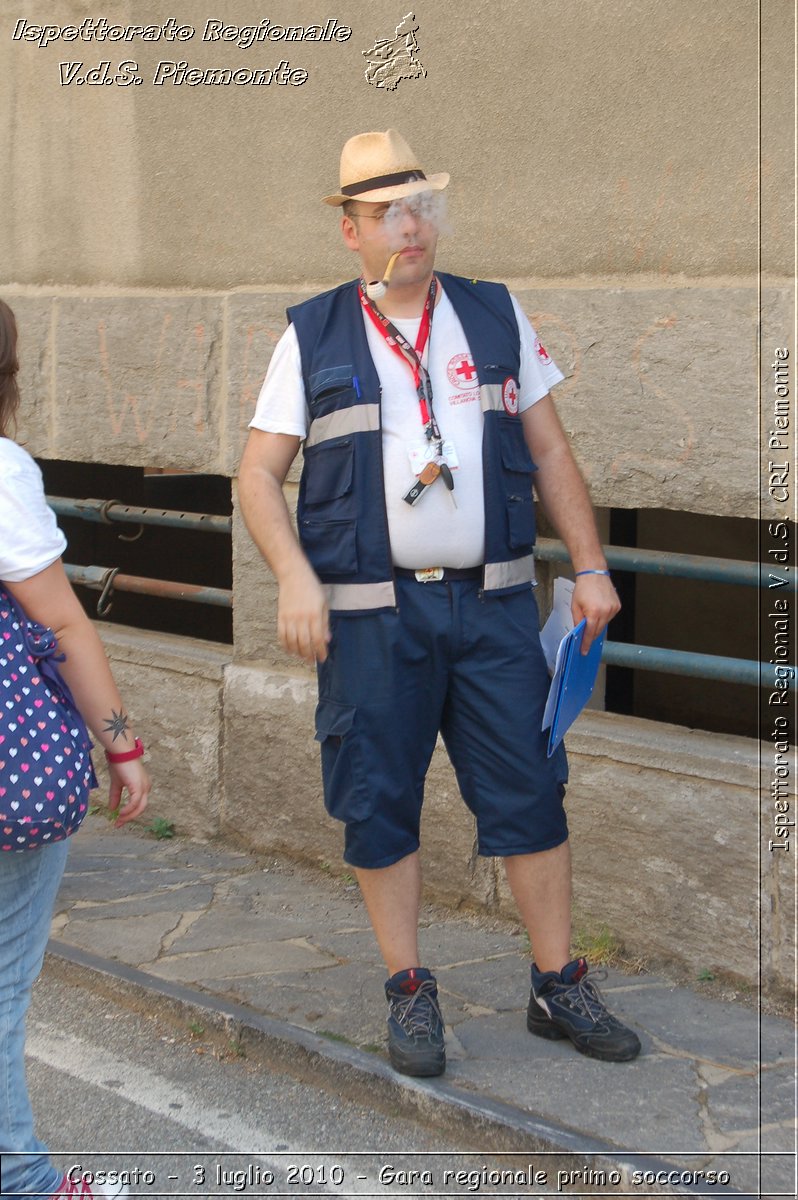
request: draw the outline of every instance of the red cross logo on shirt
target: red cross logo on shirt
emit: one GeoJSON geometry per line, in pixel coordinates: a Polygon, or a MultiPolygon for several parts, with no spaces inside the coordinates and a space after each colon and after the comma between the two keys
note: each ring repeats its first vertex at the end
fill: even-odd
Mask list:
{"type": "Polygon", "coordinates": [[[457,354],[450,359],[447,368],[447,375],[450,383],[461,390],[471,390],[476,386],[477,372],[474,361],[468,352],[457,354]]]}
{"type": "Polygon", "coordinates": [[[518,411],[518,392],[516,382],[512,377],[508,377],[504,382],[502,386],[502,402],[507,412],[514,416],[518,411]]]}
{"type": "Polygon", "coordinates": [[[546,349],[541,342],[539,338],[536,338],[535,343],[535,350],[541,362],[547,365],[552,361],[546,349]]]}

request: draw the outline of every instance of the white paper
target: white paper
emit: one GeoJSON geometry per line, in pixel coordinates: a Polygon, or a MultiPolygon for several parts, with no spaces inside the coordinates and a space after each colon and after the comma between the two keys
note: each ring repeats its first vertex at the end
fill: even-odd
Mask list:
{"type": "Polygon", "coordinates": [[[559,576],[554,581],[552,610],[540,634],[540,638],[549,671],[552,675],[556,669],[559,652],[563,639],[574,627],[571,604],[575,582],[565,577],[559,576]]]}

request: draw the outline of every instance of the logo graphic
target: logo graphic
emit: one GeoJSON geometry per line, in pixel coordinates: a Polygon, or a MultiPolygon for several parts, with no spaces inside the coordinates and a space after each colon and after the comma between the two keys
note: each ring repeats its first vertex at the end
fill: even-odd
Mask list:
{"type": "Polygon", "coordinates": [[[449,362],[447,369],[447,376],[451,384],[463,390],[469,390],[477,387],[477,371],[471,355],[467,353],[462,353],[454,356],[449,362]]]}
{"type": "Polygon", "coordinates": [[[418,58],[418,45],[416,35],[419,25],[413,12],[409,12],[396,28],[394,38],[378,38],[371,48],[362,52],[369,64],[365,70],[365,76],[368,83],[375,87],[394,91],[401,81],[425,77],[427,72],[418,58]]]}
{"type": "Polygon", "coordinates": [[[549,365],[552,361],[549,355],[539,338],[536,338],[535,343],[535,351],[540,361],[544,365],[549,365]]]}
{"type": "Polygon", "coordinates": [[[502,402],[507,412],[512,415],[518,414],[518,401],[519,401],[517,385],[515,381],[512,377],[508,377],[504,382],[502,386],[502,402]]]}

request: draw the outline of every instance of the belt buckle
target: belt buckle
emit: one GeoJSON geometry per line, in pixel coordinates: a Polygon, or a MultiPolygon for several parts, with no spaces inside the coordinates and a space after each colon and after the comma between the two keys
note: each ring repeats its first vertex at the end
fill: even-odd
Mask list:
{"type": "Polygon", "coordinates": [[[423,583],[437,581],[441,581],[444,577],[444,568],[440,567],[430,567],[415,571],[415,577],[417,581],[423,583]]]}

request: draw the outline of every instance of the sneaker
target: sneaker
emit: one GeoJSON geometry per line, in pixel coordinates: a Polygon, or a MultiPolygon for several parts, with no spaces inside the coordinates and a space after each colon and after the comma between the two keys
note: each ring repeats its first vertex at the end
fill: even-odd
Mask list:
{"type": "Polygon", "coordinates": [[[109,1200],[128,1196],[129,1192],[128,1185],[121,1183],[107,1183],[103,1184],[95,1183],[90,1184],[82,1178],[77,1182],[71,1182],[66,1175],[61,1180],[58,1190],[51,1195],[50,1200],[61,1200],[61,1198],[85,1198],[85,1200],[109,1200]]]}
{"type": "Polygon", "coordinates": [[[567,963],[560,974],[555,972],[541,973],[533,962],[531,970],[532,984],[527,1016],[527,1027],[530,1032],[551,1040],[569,1038],[580,1053],[605,1061],[630,1061],[640,1053],[641,1045],[638,1036],[609,1013],[595,981],[606,978],[606,972],[600,972],[587,979],[588,966],[584,958],[567,963]]]}
{"type": "Polygon", "coordinates": [[[415,1076],[433,1076],[442,1074],[445,1069],[444,1026],[438,1000],[436,980],[429,970],[418,967],[399,972],[386,981],[385,990],[389,1005],[388,1026],[390,1062],[398,1072],[415,1076]]]}

